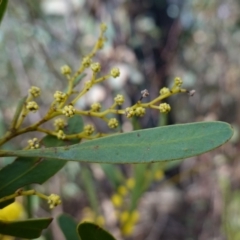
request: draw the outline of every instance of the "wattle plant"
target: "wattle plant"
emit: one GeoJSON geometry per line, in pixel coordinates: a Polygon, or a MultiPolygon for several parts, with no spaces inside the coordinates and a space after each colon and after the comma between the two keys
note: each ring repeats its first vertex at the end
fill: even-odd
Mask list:
{"type": "MultiPolygon", "coordinates": [[[[76,108],[76,103],[94,86],[112,77],[116,78],[121,74],[118,68],[111,69],[107,75],[99,76],[101,65],[97,62],[93,62],[93,57],[104,45],[105,40],[104,33],[108,27],[102,23],[100,35],[92,51],[84,57],[78,68],[74,74],[69,66],[63,66],[61,70],[68,83],[66,91],[57,90],[53,95],[53,101],[44,117],[37,122],[29,126],[23,126],[24,121],[27,116],[37,111],[40,107],[35,100],[41,94],[41,90],[35,86],[31,87],[27,96],[22,99],[17,106],[16,111],[5,135],[0,137],[0,146],[17,136],[30,132],[38,131],[47,134],[43,139],[29,139],[26,149],[14,151],[0,149],[0,157],[17,156],[16,161],[0,169],[0,208],[2,209],[14,202],[16,197],[36,195],[47,201],[51,209],[62,203],[60,197],[53,193],[49,196],[31,189],[25,191],[24,187],[35,183],[42,184],[55,174],[69,161],[75,161],[89,163],[106,163],[119,164],[142,163],[148,164],[156,162],[163,162],[186,158],[198,155],[216,148],[227,142],[234,132],[229,124],[222,122],[203,122],[160,127],[135,131],[128,133],[120,133],[120,127],[117,119],[108,115],[125,115],[126,118],[141,117],[146,114],[146,108],[157,110],[162,114],[168,113],[171,109],[170,105],[161,101],[175,94],[182,93],[193,95],[195,91],[182,88],[183,81],[179,78],[175,78],[172,88],[161,88],[158,97],[148,102],[145,101],[149,94],[147,90],[142,91],[138,102],[132,106],[123,108],[124,96],[118,94],[113,100],[113,104],[107,109],[103,110],[100,103],[93,103],[90,109],[84,110],[76,108]],[[106,122],[110,129],[117,129],[113,134],[109,134],[96,132],[94,126],[88,124],[84,126],[82,116],[89,116],[99,118],[106,122]],[[83,80],[85,76],[84,71],[89,68],[92,72],[91,78],[87,80],[79,92],[76,88],[79,82],[83,80]],[[55,119],[53,129],[45,129],[41,125],[51,120],[55,119]]],[[[85,222],[78,225],[69,216],[61,215],[58,219],[59,224],[66,238],[72,240],[81,238],[83,240],[103,240],[114,239],[109,233],[93,223],[85,222]]],[[[8,221],[0,218],[0,234],[30,239],[39,237],[42,230],[48,227],[52,220],[51,218],[33,219],[22,221],[8,221]]],[[[1,0],[0,5],[0,20],[1,20],[8,1],[1,0]]]]}

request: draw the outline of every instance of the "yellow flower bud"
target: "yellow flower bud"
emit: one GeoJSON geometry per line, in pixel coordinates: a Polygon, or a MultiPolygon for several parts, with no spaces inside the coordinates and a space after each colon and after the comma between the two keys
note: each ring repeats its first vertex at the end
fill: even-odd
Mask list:
{"type": "Polygon", "coordinates": [[[130,107],[128,107],[127,109],[126,107],[125,113],[128,119],[129,118],[130,118],[134,116],[135,115],[135,111],[130,107]]]}
{"type": "Polygon", "coordinates": [[[121,224],[123,224],[128,220],[130,215],[128,211],[122,211],[124,212],[120,213],[119,220],[121,224]]]}
{"type": "Polygon", "coordinates": [[[67,65],[65,65],[61,67],[61,72],[64,76],[65,75],[71,74],[71,68],[67,65]]]}
{"type": "Polygon", "coordinates": [[[54,124],[56,131],[57,131],[64,128],[66,125],[65,121],[61,118],[57,118],[56,120],[55,118],[54,124]]]}
{"type": "Polygon", "coordinates": [[[163,87],[164,88],[160,89],[160,95],[162,95],[170,93],[170,92],[169,88],[163,87]]]}
{"type": "Polygon", "coordinates": [[[105,23],[101,23],[100,28],[102,32],[105,32],[107,29],[107,25],[105,23]]]}
{"type": "Polygon", "coordinates": [[[118,68],[113,68],[110,73],[112,77],[114,77],[115,78],[120,76],[120,72],[118,68]]]}
{"type": "Polygon", "coordinates": [[[115,207],[119,207],[123,204],[123,200],[122,196],[118,194],[114,194],[111,198],[111,200],[113,204],[115,207]]]}
{"type": "Polygon", "coordinates": [[[145,108],[141,107],[137,107],[135,111],[135,115],[140,117],[144,116],[146,111],[145,108]]]}
{"type": "Polygon", "coordinates": [[[64,130],[59,130],[57,134],[57,138],[63,140],[67,137],[66,136],[64,132],[62,131],[64,130]]]}
{"type": "Polygon", "coordinates": [[[183,82],[181,78],[180,77],[176,77],[174,80],[174,84],[175,86],[180,87],[181,86],[183,82]]]}
{"type": "Polygon", "coordinates": [[[72,105],[68,105],[64,107],[62,111],[62,112],[65,116],[70,117],[74,116],[74,115],[76,111],[76,110],[72,105]]]}
{"type": "Polygon", "coordinates": [[[111,118],[110,120],[109,118],[108,124],[109,128],[114,128],[118,127],[118,122],[116,118],[111,118]]]}
{"type": "Polygon", "coordinates": [[[119,186],[117,190],[118,193],[123,196],[126,196],[128,192],[128,189],[124,186],[119,186]]]}
{"type": "Polygon", "coordinates": [[[36,97],[40,96],[41,91],[40,88],[33,86],[27,91],[34,97],[36,97]]]}
{"type": "Polygon", "coordinates": [[[34,139],[28,140],[28,147],[31,149],[38,149],[40,147],[39,142],[37,138],[32,138],[34,139]]]}
{"type": "Polygon", "coordinates": [[[135,185],[135,180],[133,178],[129,178],[128,180],[127,178],[126,185],[129,189],[133,189],[133,188],[135,185]]]}
{"type": "Polygon", "coordinates": [[[66,94],[60,91],[56,91],[54,94],[54,97],[56,101],[60,103],[64,101],[66,97],[66,94]]]}
{"type": "Polygon", "coordinates": [[[99,112],[101,108],[101,104],[99,103],[93,103],[91,106],[91,110],[94,112],[99,112]]]}
{"type": "Polygon", "coordinates": [[[61,200],[59,196],[55,194],[51,194],[48,198],[48,202],[50,209],[52,209],[58,205],[62,204],[61,203],[61,200]]]}
{"type": "Polygon", "coordinates": [[[84,57],[82,61],[82,65],[86,68],[89,67],[92,61],[90,57],[86,56],[88,57],[84,57]]]}
{"type": "Polygon", "coordinates": [[[114,99],[114,100],[118,105],[122,105],[124,103],[124,99],[125,100],[123,95],[118,94],[114,99]]]}
{"type": "Polygon", "coordinates": [[[161,113],[168,113],[171,109],[170,105],[166,103],[162,103],[159,105],[159,109],[161,113]]]}
{"type": "Polygon", "coordinates": [[[90,136],[94,131],[95,130],[93,126],[89,124],[85,126],[84,127],[84,131],[86,135],[90,136]]]}
{"type": "Polygon", "coordinates": [[[100,71],[101,70],[101,66],[100,63],[96,62],[94,63],[92,63],[91,66],[92,71],[96,73],[100,71]]]}
{"type": "Polygon", "coordinates": [[[26,106],[27,109],[32,112],[36,112],[38,109],[39,108],[37,103],[33,101],[29,102],[28,102],[26,106]]]}

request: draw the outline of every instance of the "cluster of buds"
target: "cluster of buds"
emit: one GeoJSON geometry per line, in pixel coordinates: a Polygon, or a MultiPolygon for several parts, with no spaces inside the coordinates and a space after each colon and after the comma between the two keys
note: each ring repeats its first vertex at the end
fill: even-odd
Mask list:
{"type": "Polygon", "coordinates": [[[28,148],[31,149],[38,149],[40,146],[39,142],[37,138],[33,138],[33,139],[28,140],[28,148]]]}
{"type": "Polygon", "coordinates": [[[68,117],[71,117],[75,115],[76,110],[72,105],[68,105],[64,107],[62,111],[62,115],[63,114],[68,117]]]}
{"type": "Polygon", "coordinates": [[[32,97],[36,98],[36,97],[40,96],[41,92],[40,88],[36,87],[37,86],[32,86],[28,91],[30,95],[31,93],[32,97]]]}
{"type": "Polygon", "coordinates": [[[48,198],[48,202],[50,209],[52,209],[57,206],[61,204],[61,200],[59,196],[55,194],[51,194],[48,198]]]}

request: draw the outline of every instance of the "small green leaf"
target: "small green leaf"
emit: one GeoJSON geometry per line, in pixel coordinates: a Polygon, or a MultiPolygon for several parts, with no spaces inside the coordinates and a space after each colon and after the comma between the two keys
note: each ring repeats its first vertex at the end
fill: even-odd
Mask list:
{"type": "Polygon", "coordinates": [[[67,126],[64,130],[65,134],[75,134],[83,131],[83,125],[84,125],[82,117],[78,115],[76,115],[72,117],[68,120],[68,124],[67,126]]]}
{"type": "Polygon", "coordinates": [[[11,129],[15,127],[18,119],[21,113],[25,102],[27,98],[27,96],[26,96],[21,99],[20,100],[17,105],[17,106],[12,122],[10,128],[11,129]]]}
{"type": "Polygon", "coordinates": [[[111,183],[116,190],[124,181],[125,177],[124,176],[118,167],[118,166],[111,164],[100,164],[100,165],[104,172],[107,177],[107,178],[111,183]]]}
{"type": "Polygon", "coordinates": [[[96,192],[97,194],[96,188],[96,184],[94,184],[94,182],[93,177],[91,173],[87,167],[88,166],[83,165],[81,169],[81,180],[83,183],[85,191],[87,195],[88,199],[90,203],[91,208],[95,211],[93,212],[98,215],[99,211],[98,205],[99,206],[98,202],[98,198],[96,192]]]}
{"type": "Polygon", "coordinates": [[[31,239],[39,237],[41,235],[41,231],[46,228],[48,227],[52,220],[52,218],[43,218],[41,219],[34,219],[23,221],[16,221],[10,222],[0,221],[0,234],[5,235],[14,236],[20,238],[24,238],[31,239]]]}
{"type": "Polygon", "coordinates": [[[8,1],[9,0],[0,0],[0,25],[1,23],[3,18],[6,10],[7,9],[8,1]]]}
{"type": "Polygon", "coordinates": [[[79,240],[79,237],[77,233],[77,222],[71,217],[66,214],[61,214],[57,219],[58,223],[66,239],[67,240],[79,240]]]}
{"type": "Polygon", "coordinates": [[[0,155],[7,156],[17,156],[40,157],[44,157],[68,161],[76,161],[106,163],[148,163],[173,160],[182,159],[198,155],[216,148],[224,144],[231,138],[233,131],[229,124],[222,122],[201,122],[199,123],[183,124],[160,127],[149,129],[114,135],[66,147],[52,148],[45,149],[14,151],[1,151],[0,155]]]}
{"type": "Polygon", "coordinates": [[[78,225],[78,231],[79,235],[81,238],[81,240],[115,240],[115,239],[110,233],[103,229],[99,227],[99,226],[89,222],[84,222],[78,225]]]}
{"type": "Polygon", "coordinates": [[[75,80],[73,84],[73,88],[74,87],[79,84],[82,79],[88,74],[85,73],[83,73],[79,75],[75,80]]]}

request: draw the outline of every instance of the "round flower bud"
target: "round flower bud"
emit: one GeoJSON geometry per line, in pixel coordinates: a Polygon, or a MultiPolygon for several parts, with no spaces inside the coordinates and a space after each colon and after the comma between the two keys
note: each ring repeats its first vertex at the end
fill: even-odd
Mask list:
{"type": "Polygon", "coordinates": [[[61,67],[61,72],[64,76],[65,75],[71,74],[71,68],[67,65],[65,65],[61,67]]]}
{"type": "Polygon", "coordinates": [[[86,135],[90,136],[94,131],[94,127],[92,125],[88,124],[89,125],[84,126],[84,131],[86,135]]]}
{"type": "Polygon", "coordinates": [[[50,209],[52,209],[58,205],[62,204],[61,203],[61,200],[59,196],[55,194],[51,194],[48,198],[48,202],[50,209]]]}
{"type": "Polygon", "coordinates": [[[101,70],[101,66],[100,63],[96,62],[94,63],[92,63],[91,66],[92,71],[96,73],[100,71],[101,70]]]}
{"type": "Polygon", "coordinates": [[[34,97],[36,97],[40,96],[41,91],[40,88],[33,86],[27,91],[34,97]]]}
{"type": "Polygon", "coordinates": [[[82,61],[82,65],[86,68],[89,67],[92,61],[90,57],[86,56],[88,57],[84,57],[82,61]]]}
{"type": "Polygon", "coordinates": [[[97,46],[98,49],[102,49],[106,40],[104,39],[106,38],[102,37],[98,39],[97,46]]]}
{"type": "Polygon", "coordinates": [[[56,91],[54,94],[54,97],[56,101],[60,103],[64,101],[66,97],[66,94],[60,91],[56,91]]]}
{"type": "Polygon", "coordinates": [[[168,113],[171,109],[170,105],[166,103],[162,103],[159,105],[159,109],[161,113],[168,113]]]}
{"type": "Polygon", "coordinates": [[[32,138],[34,139],[28,140],[28,147],[31,149],[38,149],[40,147],[39,142],[37,138],[32,138]]]}
{"type": "Polygon", "coordinates": [[[118,127],[118,122],[116,118],[111,118],[110,120],[109,118],[108,124],[109,128],[114,128],[118,127]]]}
{"type": "Polygon", "coordinates": [[[91,106],[91,110],[94,112],[99,112],[101,108],[101,104],[99,103],[93,103],[91,106]]]}
{"type": "Polygon", "coordinates": [[[135,115],[135,111],[131,108],[130,107],[126,108],[126,109],[125,113],[127,118],[130,118],[134,116],[135,115]]]}
{"type": "Polygon", "coordinates": [[[145,108],[141,107],[137,107],[135,111],[135,115],[140,117],[144,116],[146,111],[145,108]]]}
{"type": "Polygon", "coordinates": [[[114,98],[114,100],[118,105],[122,105],[124,102],[124,96],[119,94],[114,98]]]}
{"type": "Polygon", "coordinates": [[[74,115],[76,111],[76,110],[72,105],[68,105],[64,107],[62,111],[62,112],[65,116],[70,117],[74,116],[74,115]]]}
{"type": "Polygon", "coordinates": [[[114,77],[115,78],[120,76],[120,72],[118,68],[113,68],[110,73],[112,77],[114,77]]]}
{"type": "Polygon", "coordinates": [[[160,95],[162,95],[170,93],[170,92],[169,88],[163,87],[164,88],[160,89],[160,95]]]}
{"type": "Polygon", "coordinates": [[[105,23],[101,23],[100,28],[102,32],[105,32],[107,29],[107,25],[105,23]]]}
{"type": "Polygon", "coordinates": [[[57,138],[62,140],[66,138],[66,137],[65,133],[61,130],[59,130],[57,134],[57,138]]]}
{"type": "Polygon", "coordinates": [[[36,112],[38,109],[39,108],[37,103],[33,101],[29,101],[31,102],[27,102],[27,106],[26,107],[29,111],[34,112],[36,112]]]}
{"type": "Polygon", "coordinates": [[[65,121],[61,118],[57,118],[56,120],[55,118],[54,124],[55,128],[57,131],[64,128],[66,125],[65,121]]]}
{"type": "Polygon", "coordinates": [[[180,77],[176,77],[174,80],[174,84],[175,86],[180,87],[181,86],[183,82],[181,78],[180,77]]]}

